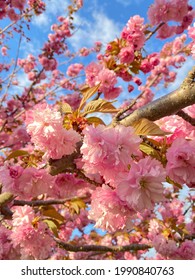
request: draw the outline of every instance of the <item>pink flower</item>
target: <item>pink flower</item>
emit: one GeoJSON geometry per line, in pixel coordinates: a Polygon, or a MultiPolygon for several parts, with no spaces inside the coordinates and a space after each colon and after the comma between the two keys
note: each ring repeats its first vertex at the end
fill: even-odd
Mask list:
{"type": "Polygon", "coordinates": [[[31,141],[35,144],[36,148],[44,151],[45,153],[44,157],[48,159],[48,158],[59,159],[64,155],[68,155],[75,151],[76,144],[80,139],[80,135],[75,131],[72,128],[68,130],[64,129],[62,124],[63,120],[61,114],[56,109],[52,110],[47,106],[37,106],[36,110],[26,111],[26,117],[27,131],[31,137],[31,141]]]}
{"type": "Polygon", "coordinates": [[[50,59],[44,56],[40,56],[42,57],[39,57],[39,61],[42,65],[46,71],[52,71],[56,69],[57,67],[57,63],[56,59],[52,58],[50,59]]]}
{"type": "Polygon", "coordinates": [[[90,63],[85,69],[86,77],[86,83],[90,85],[88,86],[94,86],[96,81],[96,78],[102,68],[102,66],[94,62],[90,63]]]}
{"type": "Polygon", "coordinates": [[[177,251],[178,254],[182,260],[194,260],[195,258],[195,244],[194,242],[190,240],[187,240],[182,243],[177,251]]]}
{"type": "Polygon", "coordinates": [[[126,173],[126,177],[119,176],[116,183],[117,187],[117,193],[120,199],[125,202],[130,209],[132,208],[137,211],[142,211],[145,209],[152,209],[155,203],[164,200],[163,193],[163,188],[162,184],[165,180],[165,173],[164,169],[161,164],[157,160],[147,157],[142,159],[137,163],[132,162],[131,166],[130,171],[126,173]]]}
{"type": "Polygon", "coordinates": [[[46,259],[52,254],[52,250],[55,246],[54,241],[50,233],[46,224],[38,220],[37,221],[36,225],[33,225],[33,220],[34,222],[36,217],[32,208],[28,206],[22,207],[16,207],[15,212],[13,215],[13,227],[12,232],[10,236],[14,248],[19,251],[21,255],[21,259],[46,259]]]}
{"type": "Polygon", "coordinates": [[[126,127],[119,125],[114,128],[108,128],[102,125],[95,127],[91,126],[87,127],[84,131],[84,139],[83,144],[81,148],[81,152],[83,156],[82,160],[84,163],[83,169],[88,173],[99,173],[109,182],[113,181],[115,176],[117,176],[118,172],[128,170],[128,164],[132,162],[131,155],[133,154],[136,156],[140,155],[139,148],[140,138],[134,134],[134,130],[130,127],[126,127]]]}
{"type": "Polygon", "coordinates": [[[72,77],[76,77],[79,73],[84,67],[82,64],[76,63],[75,64],[71,64],[68,68],[66,73],[67,73],[68,76],[72,77]]]}
{"type": "Polygon", "coordinates": [[[90,50],[88,48],[84,47],[79,50],[80,56],[88,56],[90,54],[90,50]]]}
{"type": "Polygon", "coordinates": [[[133,91],[134,90],[134,86],[132,85],[128,85],[128,91],[129,93],[133,91]]]}
{"type": "Polygon", "coordinates": [[[111,232],[118,230],[124,229],[128,221],[130,224],[130,219],[134,213],[127,208],[124,204],[117,196],[116,192],[112,190],[108,187],[104,185],[102,188],[98,188],[93,192],[92,197],[91,208],[89,212],[89,218],[95,221],[96,222],[95,226],[107,230],[111,232]]]}
{"type": "Polygon", "coordinates": [[[7,191],[11,192],[21,197],[27,198],[35,197],[41,194],[47,193],[49,195],[53,194],[52,193],[52,188],[54,184],[55,178],[49,174],[47,172],[45,169],[40,169],[40,170],[32,167],[24,169],[23,168],[19,166],[15,166],[7,168],[5,165],[4,167],[0,167],[1,181],[4,190],[7,191]]]}
{"type": "Polygon", "coordinates": [[[76,0],[76,4],[78,9],[80,9],[83,5],[83,0],[76,0]]]}
{"type": "Polygon", "coordinates": [[[11,4],[14,8],[18,8],[21,12],[23,10],[26,3],[26,0],[11,0],[11,4]]]}
{"type": "Polygon", "coordinates": [[[5,46],[1,48],[1,52],[3,56],[6,56],[7,54],[7,46],[6,48],[5,46]]]}
{"type": "Polygon", "coordinates": [[[118,87],[114,87],[107,90],[104,90],[104,95],[105,99],[109,100],[114,99],[118,97],[122,91],[122,87],[120,86],[118,87]]]}
{"type": "Polygon", "coordinates": [[[12,8],[10,9],[8,9],[7,14],[10,19],[10,20],[14,21],[18,21],[20,19],[20,15],[14,12],[16,11],[12,8]]]}
{"type": "Polygon", "coordinates": [[[18,206],[14,207],[13,219],[12,224],[14,227],[18,227],[18,226],[31,223],[35,218],[35,214],[33,208],[27,205],[25,205],[21,207],[18,206]]]}
{"type": "Polygon", "coordinates": [[[195,185],[195,179],[194,175],[195,171],[195,140],[189,141],[183,138],[177,138],[172,144],[172,146],[168,149],[167,154],[167,158],[168,162],[166,168],[168,176],[176,182],[180,184],[186,184],[190,187],[194,187],[195,185]]]}
{"type": "Polygon", "coordinates": [[[10,237],[11,231],[7,229],[7,228],[2,225],[0,225],[0,260],[7,260],[12,258],[10,258],[11,256],[10,252],[12,248],[11,240],[10,237]]]}
{"type": "Polygon", "coordinates": [[[82,179],[77,178],[72,174],[67,174],[60,174],[56,176],[55,177],[55,183],[53,187],[53,194],[55,197],[62,198],[72,198],[84,194],[84,192],[87,192],[89,188],[89,184],[82,180],[82,179]]]}
{"type": "Polygon", "coordinates": [[[142,18],[138,15],[134,15],[136,16],[131,17],[127,23],[126,27],[124,28],[122,32],[121,37],[125,39],[129,44],[133,46],[134,50],[140,50],[143,46],[145,42],[145,35],[144,33],[145,29],[144,22],[144,18],[142,18]]]}
{"type": "Polygon", "coordinates": [[[130,46],[122,48],[120,51],[119,56],[118,54],[121,63],[125,63],[130,64],[132,61],[133,63],[134,57],[134,49],[130,44],[130,46]]]}
{"type": "Polygon", "coordinates": [[[62,97],[62,103],[63,101],[68,103],[72,108],[74,110],[78,109],[81,101],[81,97],[79,93],[77,92],[75,92],[71,94],[67,94],[66,96],[62,97]]]}
{"type": "Polygon", "coordinates": [[[161,254],[163,256],[167,257],[171,259],[175,259],[177,255],[177,246],[175,241],[173,240],[166,239],[163,235],[159,234],[155,236],[152,241],[153,245],[157,252],[161,254]]]}
{"type": "Polygon", "coordinates": [[[106,69],[108,68],[103,68],[98,74],[96,78],[95,79],[95,84],[101,83],[99,89],[100,93],[101,91],[103,92],[108,91],[114,87],[114,86],[117,82],[117,78],[115,72],[112,70],[106,69]]]}

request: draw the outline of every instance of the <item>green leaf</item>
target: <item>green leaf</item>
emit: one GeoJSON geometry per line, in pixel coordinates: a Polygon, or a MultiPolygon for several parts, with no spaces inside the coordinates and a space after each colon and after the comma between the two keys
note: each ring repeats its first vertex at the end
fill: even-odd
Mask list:
{"type": "Polygon", "coordinates": [[[101,99],[96,100],[92,101],[91,101],[86,105],[84,109],[84,113],[82,114],[86,115],[90,113],[96,112],[109,113],[114,113],[118,112],[118,108],[117,110],[112,104],[114,101],[113,102],[109,102],[105,100],[101,99]]]}
{"type": "Polygon", "coordinates": [[[139,120],[135,122],[134,122],[132,126],[133,126],[135,130],[135,134],[140,135],[160,136],[164,136],[171,133],[166,132],[162,130],[161,130],[159,126],[153,122],[148,120],[149,119],[143,118],[139,120]]]}
{"type": "Polygon", "coordinates": [[[97,92],[100,86],[100,82],[99,84],[91,88],[85,89],[84,90],[84,91],[81,90],[82,94],[83,93],[83,97],[80,104],[79,109],[80,110],[82,109],[85,104],[85,102],[97,92]]]}
{"type": "Polygon", "coordinates": [[[19,157],[20,156],[27,156],[30,154],[26,151],[20,150],[14,150],[16,151],[11,152],[5,160],[9,160],[13,158],[19,157]]]}

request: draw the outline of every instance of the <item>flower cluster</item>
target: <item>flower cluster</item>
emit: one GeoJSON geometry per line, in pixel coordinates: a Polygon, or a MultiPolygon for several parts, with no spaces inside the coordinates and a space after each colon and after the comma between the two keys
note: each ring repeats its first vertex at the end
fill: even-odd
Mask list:
{"type": "Polygon", "coordinates": [[[193,140],[189,141],[183,138],[177,138],[172,144],[170,148],[168,149],[167,154],[167,158],[168,162],[166,168],[168,176],[170,176],[171,179],[180,184],[186,184],[190,187],[194,187],[195,185],[195,179],[193,173],[194,175],[195,169],[195,140],[193,140]]]}
{"type": "Polygon", "coordinates": [[[100,124],[98,127],[89,126],[83,131],[84,135],[83,146],[82,144],[81,150],[82,156],[83,154],[82,160],[84,163],[83,169],[88,173],[98,173],[103,176],[106,182],[113,182],[118,175],[119,172],[123,172],[128,170],[128,166],[132,161],[132,156],[140,156],[139,148],[140,138],[134,134],[134,130],[130,127],[118,126],[114,128],[108,128],[100,124]]]}
{"type": "Polygon", "coordinates": [[[30,110],[26,112],[26,117],[27,131],[31,137],[31,141],[34,143],[36,148],[41,150],[45,152],[44,158],[48,158],[59,159],[64,155],[68,155],[72,153],[76,148],[76,144],[80,139],[79,134],[71,128],[71,129],[67,130],[63,128],[63,121],[62,117],[58,111],[54,109],[54,110],[50,109],[49,106],[42,105],[37,107],[34,111],[30,110]]]}
{"type": "Polygon", "coordinates": [[[176,0],[172,1],[166,0],[156,0],[154,4],[151,5],[148,11],[148,16],[150,21],[152,25],[157,25],[161,23],[164,23],[162,27],[158,30],[158,37],[162,39],[170,37],[174,35],[175,34],[180,34],[192,23],[194,15],[194,11],[193,13],[192,8],[193,7],[188,4],[188,0],[176,0]],[[174,21],[180,23],[180,25],[179,26],[169,25],[168,24],[169,21],[174,21]]]}

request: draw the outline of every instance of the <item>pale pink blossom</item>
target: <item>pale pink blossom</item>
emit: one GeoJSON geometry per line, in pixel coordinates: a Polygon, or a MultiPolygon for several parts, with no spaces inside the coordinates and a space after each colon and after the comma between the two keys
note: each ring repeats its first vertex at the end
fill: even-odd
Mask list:
{"type": "Polygon", "coordinates": [[[167,162],[168,160],[166,167],[167,173],[170,178],[176,182],[180,184],[186,184],[190,187],[194,187],[195,185],[195,180],[194,176],[195,172],[195,140],[193,140],[189,141],[183,138],[177,138],[172,144],[170,148],[168,150],[166,156],[167,154],[167,162]]]}
{"type": "Polygon", "coordinates": [[[54,159],[58,159],[65,155],[71,154],[76,148],[76,143],[80,140],[80,136],[77,132],[72,129],[67,130],[63,128],[63,120],[60,112],[54,109],[50,109],[49,106],[41,106],[43,107],[38,106],[36,109],[32,110],[26,112],[26,117],[27,131],[31,137],[31,141],[34,143],[36,148],[45,151],[45,159],[50,157],[54,159]]]}
{"type": "Polygon", "coordinates": [[[11,192],[18,196],[26,198],[35,197],[41,194],[48,193],[46,194],[51,195],[53,186],[55,181],[55,178],[49,174],[47,172],[45,169],[37,169],[33,167],[31,167],[24,169],[22,167],[18,166],[8,167],[4,166],[0,168],[1,179],[0,180],[3,185],[4,192],[5,191],[11,192]]]}
{"type": "Polygon", "coordinates": [[[66,73],[67,73],[68,76],[72,77],[76,77],[84,67],[83,65],[79,63],[74,63],[76,64],[71,64],[68,68],[66,73]]]}
{"type": "Polygon", "coordinates": [[[12,245],[10,237],[11,231],[12,230],[9,230],[5,227],[2,225],[0,225],[0,260],[5,260],[10,259],[11,255],[10,252],[12,248],[12,245]]]}
{"type": "Polygon", "coordinates": [[[118,230],[124,229],[128,220],[129,223],[133,213],[133,212],[128,209],[124,204],[118,197],[115,191],[111,190],[109,187],[105,186],[101,187],[103,188],[98,188],[93,192],[92,197],[91,208],[89,212],[89,218],[95,221],[95,226],[107,230],[111,232],[118,230]]]}
{"type": "Polygon", "coordinates": [[[95,84],[101,83],[100,84],[99,91],[105,92],[108,91],[114,87],[117,82],[117,77],[114,71],[112,70],[106,69],[108,68],[104,68],[101,70],[100,71],[95,79],[95,84]]]}
{"type": "Polygon", "coordinates": [[[3,46],[1,49],[1,54],[4,56],[8,55],[7,54],[7,47],[3,46]]]}
{"type": "Polygon", "coordinates": [[[142,211],[145,209],[152,209],[155,203],[159,202],[164,200],[163,191],[163,186],[162,184],[165,180],[165,171],[163,167],[160,162],[155,159],[151,159],[150,157],[143,158],[145,159],[140,159],[138,163],[132,162],[131,167],[129,172],[127,172],[125,177],[119,176],[116,183],[117,187],[117,193],[120,199],[126,203],[128,207],[135,209],[137,211],[142,211]]]}
{"type": "Polygon", "coordinates": [[[193,241],[189,240],[185,240],[185,241],[181,243],[180,247],[178,248],[177,253],[179,255],[180,259],[185,260],[194,260],[195,258],[195,243],[193,241]]]}
{"type": "MultiPolygon", "coordinates": [[[[52,253],[52,247],[53,249],[55,247],[55,243],[52,237],[46,224],[42,222],[38,221],[35,226],[34,224],[33,226],[33,221],[30,216],[29,218],[29,222],[28,223],[24,220],[25,222],[18,225],[14,225],[10,237],[12,240],[13,247],[18,251],[19,251],[21,255],[21,259],[48,259],[48,258],[52,253]]],[[[22,219],[26,216],[21,215],[21,219],[22,219]]],[[[14,222],[14,218],[13,216],[13,220],[14,222]]]]}
{"type": "Polygon", "coordinates": [[[108,182],[113,181],[118,172],[120,171],[122,172],[128,169],[128,165],[132,160],[131,155],[137,156],[140,155],[139,148],[140,138],[134,134],[134,130],[130,127],[126,127],[119,125],[114,128],[108,128],[102,125],[97,126],[99,127],[88,126],[83,132],[84,136],[83,144],[81,148],[81,152],[83,155],[82,160],[84,163],[83,169],[88,173],[98,173],[104,177],[108,182]]]}
{"type": "Polygon", "coordinates": [[[88,86],[94,86],[96,81],[96,78],[102,68],[102,66],[101,65],[94,62],[92,62],[85,68],[86,78],[86,83],[90,85],[88,86]]]}
{"type": "Polygon", "coordinates": [[[162,234],[157,234],[152,240],[153,245],[157,252],[161,254],[163,256],[167,257],[169,259],[175,259],[177,255],[177,246],[175,241],[173,240],[166,239],[162,234]]]}

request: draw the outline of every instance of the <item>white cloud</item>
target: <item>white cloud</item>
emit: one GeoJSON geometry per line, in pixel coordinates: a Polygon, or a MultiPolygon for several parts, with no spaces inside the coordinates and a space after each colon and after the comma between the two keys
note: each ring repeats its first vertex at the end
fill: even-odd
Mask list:
{"type": "Polygon", "coordinates": [[[38,16],[34,17],[33,22],[34,25],[42,27],[44,26],[44,27],[48,25],[49,20],[48,15],[47,15],[44,13],[38,16]]]}
{"type": "Polygon", "coordinates": [[[66,15],[67,15],[67,12],[68,0],[45,0],[46,6],[46,11],[42,14],[33,18],[32,24],[36,25],[36,26],[41,28],[44,27],[50,27],[53,21],[53,16],[66,15]]]}
{"type": "Polygon", "coordinates": [[[70,42],[74,48],[74,49],[78,49],[84,46],[88,47],[93,46],[94,41],[100,41],[104,44],[106,44],[118,36],[120,32],[120,28],[118,23],[115,21],[111,19],[104,13],[100,11],[95,11],[92,15],[92,19],[90,20],[80,17],[77,14],[75,17],[75,23],[79,25],[79,23],[81,24],[78,30],[70,40],[70,42]]]}
{"type": "Polygon", "coordinates": [[[169,93],[170,92],[176,89],[181,85],[183,81],[186,77],[188,73],[192,68],[194,65],[194,60],[192,58],[188,58],[186,62],[181,68],[176,71],[177,73],[177,77],[175,81],[171,84],[170,85],[168,89],[169,89],[169,93]]]}

